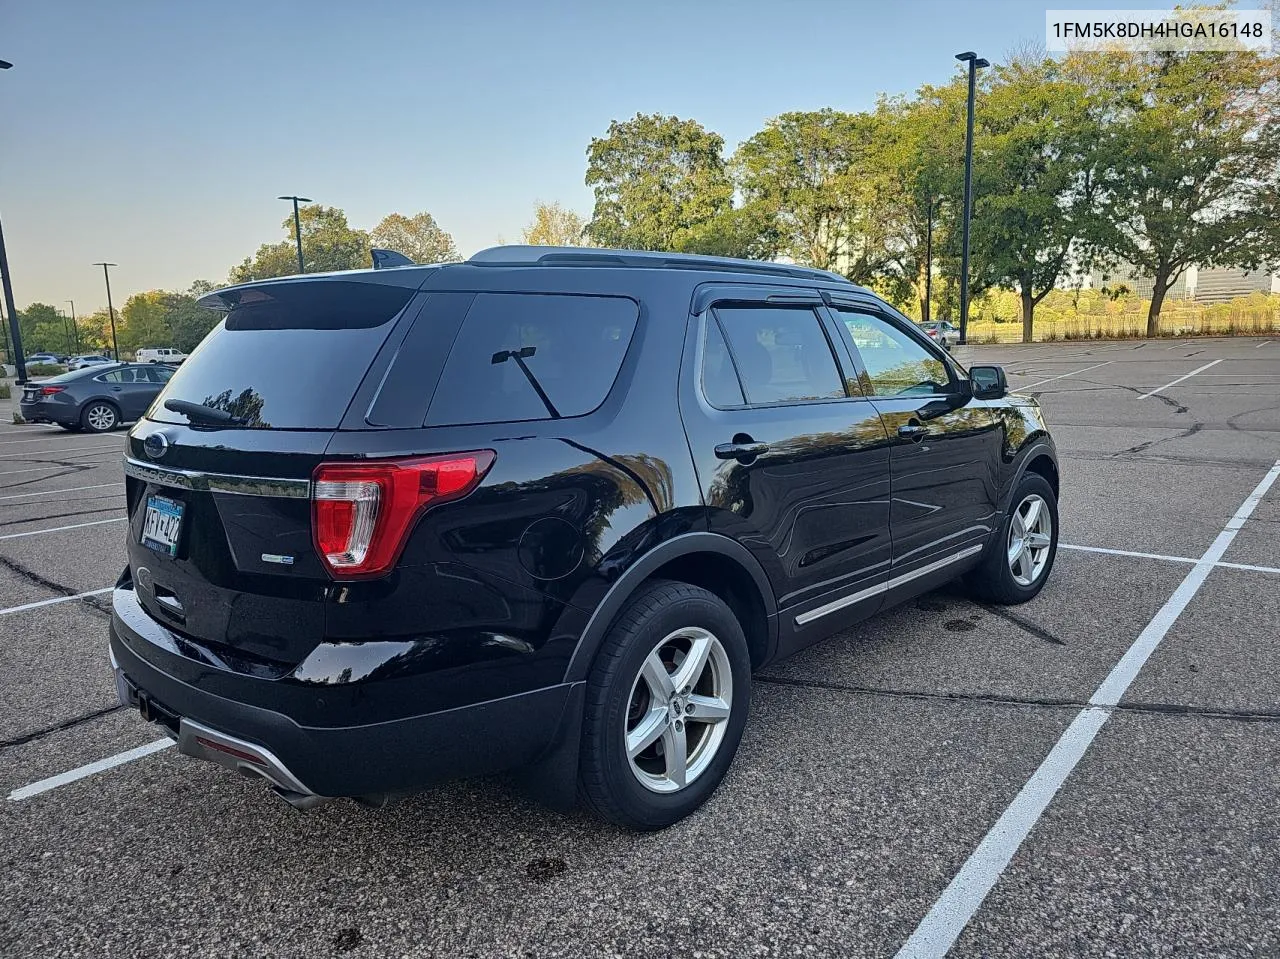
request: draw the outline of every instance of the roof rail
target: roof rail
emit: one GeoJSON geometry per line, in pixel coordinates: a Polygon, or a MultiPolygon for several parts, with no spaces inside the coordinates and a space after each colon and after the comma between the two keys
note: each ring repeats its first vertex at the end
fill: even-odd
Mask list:
{"type": "Polygon", "coordinates": [[[472,255],[467,262],[478,265],[545,265],[614,266],[646,268],[675,268],[740,272],[792,277],[853,285],[846,277],[830,271],[788,264],[705,255],[598,248],[540,246],[531,245],[506,245],[484,249],[472,255]]]}

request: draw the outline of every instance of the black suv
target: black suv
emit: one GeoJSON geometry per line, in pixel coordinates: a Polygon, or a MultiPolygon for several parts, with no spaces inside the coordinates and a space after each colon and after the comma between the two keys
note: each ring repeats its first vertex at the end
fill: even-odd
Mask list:
{"type": "Polygon", "coordinates": [[[602,817],[632,828],[660,828],[691,812],[712,793],[733,759],[747,718],[752,670],[962,574],[984,600],[1014,604],[1034,597],[1049,576],[1057,546],[1057,456],[1034,399],[1008,395],[999,367],[964,369],[880,298],[832,273],[780,264],[618,251],[504,246],[459,263],[262,281],[211,293],[200,302],[226,314],[127,437],[128,567],[114,592],[110,643],[120,696],[175,737],[182,752],[262,777],[299,808],[340,796],[376,803],[441,779],[515,769],[539,798],[561,807],[578,800],[602,817]]]}

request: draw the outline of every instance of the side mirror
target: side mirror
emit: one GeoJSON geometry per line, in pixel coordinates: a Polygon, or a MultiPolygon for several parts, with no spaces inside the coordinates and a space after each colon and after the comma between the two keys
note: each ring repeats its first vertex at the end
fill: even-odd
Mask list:
{"type": "Polygon", "coordinates": [[[1008,392],[1008,386],[1006,374],[1001,366],[974,366],[969,369],[974,399],[998,399],[1004,397],[1008,392]]]}

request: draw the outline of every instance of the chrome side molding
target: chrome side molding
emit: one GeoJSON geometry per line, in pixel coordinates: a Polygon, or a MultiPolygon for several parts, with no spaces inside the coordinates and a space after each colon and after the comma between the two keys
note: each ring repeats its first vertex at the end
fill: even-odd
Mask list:
{"type": "Polygon", "coordinates": [[[124,463],[124,473],[134,478],[159,485],[195,490],[244,495],[308,499],[311,494],[311,482],[307,479],[294,479],[244,476],[159,467],[125,456],[124,463]]]}
{"type": "Polygon", "coordinates": [[[913,580],[930,574],[980,552],[986,547],[982,544],[977,544],[881,583],[834,600],[812,610],[800,614],[795,617],[795,625],[801,626],[827,615],[892,590],[913,580]]]}

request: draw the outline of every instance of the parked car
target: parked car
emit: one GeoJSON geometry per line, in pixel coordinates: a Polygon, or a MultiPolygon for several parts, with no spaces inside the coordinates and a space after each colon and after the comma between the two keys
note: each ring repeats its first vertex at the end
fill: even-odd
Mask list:
{"type": "Polygon", "coordinates": [[[1035,596],[1051,574],[1057,543],[1058,459],[1035,399],[1010,394],[999,366],[963,368],[886,302],[834,273],[787,265],[660,253],[513,246],[485,251],[463,263],[261,281],[208,294],[199,302],[226,315],[127,438],[128,563],[114,592],[109,646],[119,695],[177,741],[180,752],[264,778],[282,798],[302,809],[337,796],[373,802],[447,778],[515,769],[533,793],[551,805],[582,803],[604,819],[636,829],[661,828],[692,812],[714,791],[733,759],[748,716],[752,671],[960,575],[984,601],[1018,604],[1035,596]]]}
{"type": "Polygon", "coordinates": [[[26,357],[25,361],[28,366],[40,364],[47,365],[61,365],[64,361],[54,354],[44,353],[37,353],[26,357]]]}
{"type": "Polygon", "coordinates": [[[22,417],[32,423],[54,423],[73,431],[108,432],[125,422],[138,419],[159,393],[173,373],[172,369],[141,364],[112,364],[107,370],[95,365],[25,385],[19,406],[22,417]]]}
{"type": "Polygon", "coordinates": [[[921,328],[933,341],[938,343],[948,350],[960,343],[960,330],[946,321],[931,321],[918,324],[921,328]]]}
{"type": "Polygon", "coordinates": [[[98,354],[86,354],[70,358],[67,364],[69,372],[96,366],[100,366],[117,363],[117,361],[111,358],[98,354]]]}
{"type": "Polygon", "coordinates": [[[137,351],[134,359],[138,362],[174,364],[180,364],[187,358],[187,354],[172,348],[145,348],[137,351]]]}

